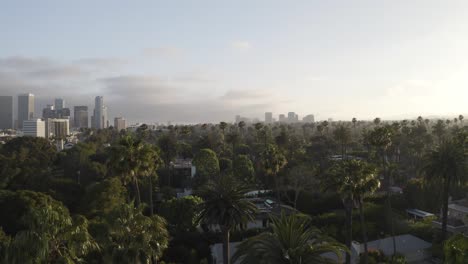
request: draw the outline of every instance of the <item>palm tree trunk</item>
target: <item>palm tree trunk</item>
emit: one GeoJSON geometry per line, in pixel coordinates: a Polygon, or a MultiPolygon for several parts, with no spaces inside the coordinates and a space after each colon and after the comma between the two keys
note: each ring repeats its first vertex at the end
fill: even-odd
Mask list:
{"type": "Polygon", "coordinates": [[[351,262],[351,258],[352,238],[352,216],[353,206],[352,201],[345,201],[346,221],[346,245],[349,250],[350,251],[346,253],[346,264],[350,264],[351,262]]]}
{"type": "Polygon", "coordinates": [[[363,241],[364,245],[364,264],[367,264],[368,262],[368,247],[367,240],[368,240],[367,236],[367,232],[365,224],[365,217],[363,211],[363,202],[361,199],[359,202],[359,210],[361,226],[362,236],[363,241]]]}
{"type": "Polygon", "coordinates": [[[230,264],[230,251],[229,247],[230,239],[230,232],[228,228],[222,228],[223,236],[223,264],[230,264]]]}
{"type": "Polygon", "coordinates": [[[446,239],[447,229],[448,211],[449,195],[449,190],[451,177],[446,175],[444,183],[443,197],[443,201],[442,220],[442,240],[444,240],[446,239]]]}
{"type": "Polygon", "coordinates": [[[134,177],[134,184],[136,200],[136,205],[137,207],[140,206],[141,202],[141,198],[139,186],[138,182],[137,177],[134,177]]]}
{"type": "Polygon", "coordinates": [[[149,176],[149,192],[150,208],[150,214],[152,217],[154,213],[153,196],[153,191],[152,178],[153,177],[149,176]]]}

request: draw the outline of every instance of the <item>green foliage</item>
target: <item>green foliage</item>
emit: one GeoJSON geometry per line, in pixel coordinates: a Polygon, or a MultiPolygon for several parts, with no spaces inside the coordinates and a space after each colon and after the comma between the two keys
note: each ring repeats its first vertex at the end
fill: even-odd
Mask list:
{"type": "Polygon", "coordinates": [[[80,204],[80,212],[91,218],[96,216],[100,216],[105,215],[119,207],[122,204],[126,202],[127,192],[125,188],[121,183],[120,179],[116,178],[111,178],[105,180],[101,182],[95,183],[87,187],[85,194],[80,204]]]}
{"type": "Polygon", "coordinates": [[[334,253],[340,259],[342,252],[347,250],[343,245],[334,241],[334,240],[322,235],[320,231],[314,227],[310,225],[307,217],[298,215],[285,216],[283,213],[280,218],[272,217],[272,232],[266,232],[243,241],[238,247],[237,251],[233,257],[233,262],[237,261],[242,264],[265,263],[273,264],[280,263],[289,264],[312,263],[333,263],[334,261],[323,256],[324,253],[334,253]]]}
{"type": "Polygon", "coordinates": [[[204,201],[200,197],[194,196],[188,196],[180,198],[174,198],[165,201],[161,203],[160,208],[160,213],[168,222],[169,226],[173,226],[177,231],[182,232],[194,231],[197,225],[198,213],[200,204],[204,201]]]}
{"type": "Polygon", "coordinates": [[[453,236],[445,242],[443,249],[444,253],[444,258],[446,263],[468,263],[468,238],[462,234],[458,234],[453,236]]]}
{"type": "Polygon", "coordinates": [[[207,181],[214,178],[219,175],[220,169],[219,162],[216,153],[210,149],[201,149],[195,156],[192,163],[196,168],[196,173],[195,178],[197,186],[200,186],[207,181]]]}
{"type": "Polygon", "coordinates": [[[3,232],[1,236],[2,246],[1,251],[4,258],[1,260],[6,263],[77,263],[92,250],[96,250],[98,247],[91,236],[88,232],[88,224],[87,219],[81,216],[77,216],[72,219],[69,214],[67,209],[60,203],[54,200],[49,196],[39,193],[28,191],[9,192],[3,191],[1,193],[0,211],[4,212],[8,210],[15,216],[16,221],[20,219],[17,224],[9,221],[2,218],[1,226],[5,228],[11,238],[6,238],[3,232]]]}
{"type": "Polygon", "coordinates": [[[255,182],[255,173],[252,161],[250,160],[248,156],[244,155],[238,155],[233,163],[234,168],[233,169],[233,175],[239,180],[245,183],[247,183],[251,184],[255,182]]]}
{"type": "Polygon", "coordinates": [[[137,208],[132,204],[124,203],[110,212],[105,217],[101,218],[95,219],[90,227],[91,232],[103,249],[100,262],[113,263],[148,263],[153,259],[159,259],[162,255],[163,250],[167,248],[169,235],[166,228],[166,222],[162,217],[155,215],[151,217],[143,215],[141,206],[137,208]]]}
{"type": "Polygon", "coordinates": [[[19,189],[33,188],[37,186],[49,171],[55,160],[56,154],[55,147],[51,145],[49,141],[43,138],[27,137],[17,137],[7,142],[2,148],[0,154],[0,189],[5,188],[14,190],[19,189]]]}

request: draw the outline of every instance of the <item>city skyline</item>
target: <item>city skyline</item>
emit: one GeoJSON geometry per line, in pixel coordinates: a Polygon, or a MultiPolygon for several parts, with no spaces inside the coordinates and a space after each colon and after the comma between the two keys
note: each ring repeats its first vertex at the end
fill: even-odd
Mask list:
{"type": "Polygon", "coordinates": [[[112,2],[115,12],[106,12],[110,1],[70,3],[51,1],[23,5],[18,1],[5,3],[0,11],[0,30],[4,33],[0,53],[0,93],[7,95],[30,92],[36,95],[36,113],[46,107],[51,97],[66,98],[67,105],[85,105],[92,109],[94,96],[104,95],[111,117],[124,116],[131,122],[167,122],[192,123],[230,121],[236,114],[262,119],[265,111],[285,114],[292,109],[298,113],[314,113],[317,120],[349,120],[353,117],[368,120],[378,116],[384,119],[400,119],[420,116],[453,116],[466,113],[468,53],[465,48],[468,42],[464,29],[468,22],[468,2],[449,2],[442,5],[437,1],[395,1],[385,4],[363,1],[338,5],[332,1],[297,1],[290,3],[279,1],[237,1],[231,4],[212,1],[184,6],[158,1],[144,1],[138,5],[122,1],[112,2]],[[32,23],[22,24],[23,17],[28,17],[32,23]],[[264,18],[263,13],[272,14],[264,18]]]}

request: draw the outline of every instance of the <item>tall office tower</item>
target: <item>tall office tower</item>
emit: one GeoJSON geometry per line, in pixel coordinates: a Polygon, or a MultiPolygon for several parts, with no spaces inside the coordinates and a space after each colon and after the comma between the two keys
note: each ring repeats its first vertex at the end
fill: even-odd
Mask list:
{"type": "Polygon", "coordinates": [[[272,112],[266,112],[265,115],[265,123],[273,123],[273,116],[272,112]]]}
{"type": "Polygon", "coordinates": [[[291,122],[295,122],[296,118],[296,116],[295,112],[288,112],[288,116],[287,118],[288,120],[286,121],[293,123],[291,122]]]}
{"type": "Polygon", "coordinates": [[[11,96],[0,96],[0,129],[12,129],[13,127],[13,97],[11,96]]]}
{"type": "Polygon", "coordinates": [[[104,127],[104,128],[108,128],[109,126],[108,114],[107,110],[108,110],[107,106],[105,106],[103,107],[102,116],[102,123],[104,127]]]}
{"type": "Polygon", "coordinates": [[[107,110],[104,105],[104,101],[102,96],[96,96],[95,101],[95,106],[93,114],[93,127],[97,129],[102,129],[104,128],[107,121],[107,113],[103,113],[107,110]]]}
{"type": "Polygon", "coordinates": [[[65,103],[64,99],[60,98],[56,98],[55,101],[55,108],[56,110],[60,110],[64,108],[65,108],[65,103]]]}
{"type": "Polygon", "coordinates": [[[310,114],[308,115],[304,117],[303,117],[302,121],[308,123],[314,123],[314,115],[312,114],[310,114]]]}
{"type": "Polygon", "coordinates": [[[114,120],[114,128],[118,131],[120,131],[126,129],[126,120],[122,117],[116,117],[114,120]]]}
{"type": "Polygon", "coordinates": [[[34,110],[35,106],[34,101],[34,95],[32,94],[23,94],[18,96],[18,128],[22,129],[23,127],[23,122],[34,118],[34,110]]]}
{"type": "Polygon", "coordinates": [[[69,120],[67,119],[60,119],[50,118],[52,119],[47,119],[46,130],[46,138],[53,137],[56,139],[64,139],[70,134],[69,131],[69,120]]]}
{"type": "Polygon", "coordinates": [[[87,128],[88,126],[88,107],[86,106],[75,106],[74,109],[74,127],[77,128],[87,128]]]}
{"type": "Polygon", "coordinates": [[[284,114],[280,114],[279,117],[278,121],[281,122],[286,122],[286,118],[284,114]]]}
{"type": "Polygon", "coordinates": [[[236,115],[235,118],[235,123],[239,123],[241,120],[241,116],[240,115],[236,115]]]}
{"type": "Polygon", "coordinates": [[[41,137],[46,137],[46,125],[44,121],[40,119],[31,119],[27,120],[24,120],[22,126],[23,134],[24,136],[41,137]]]}

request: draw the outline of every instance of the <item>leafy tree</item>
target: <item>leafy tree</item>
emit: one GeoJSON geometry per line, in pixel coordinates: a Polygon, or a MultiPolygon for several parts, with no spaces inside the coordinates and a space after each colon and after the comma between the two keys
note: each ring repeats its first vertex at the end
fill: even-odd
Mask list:
{"type": "Polygon", "coordinates": [[[103,218],[96,220],[90,228],[94,236],[102,247],[102,258],[99,262],[112,263],[149,263],[158,259],[162,256],[163,251],[167,248],[169,236],[166,227],[166,222],[162,217],[155,215],[149,217],[142,214],[143,207],[135,207],[133,203],[125,203],[116,208],[103,218]]]}
{"type": "Polygon", "coordinates": [[[15,222],[2,221],[2,226],[9,231],[8,235],[12,237],[5,240],[5,234],[3,232],[3,242],[0,251],[3,255],[3,263],[80,263],[89,252],[98,248],[96,243],[88,232],[88,221],[82,216],[77,216],[72,219],[69,214],[67,209],[60,203],[54,200],[49,196],[40,193],[29,191],[18,191],[14,192],[2,191],[0,194],[0,211],[5,212],[9,211],[14,215],[9,219],[15,222]]]}
{"type": "Polygon", "coordinates": [[[249,157],[245,155],[238,155],[233,163],[233,173],[236,178],[241,181],[247,184],[251,184],[255,182],[255,173],[254,169],[253,164],[249,157]]]}
{"type": "Polygon", "coordinates": [[[234,255],[232,260],[241,264],[284,264],[317,263],[337,263],[333,260],[322,255],[326,253],[334,253],[338,259],[341,257],[342,251],[346,251],[345,246],[325,236],[316,228],[310,225],[308,218],[302,215],[295,215],[287,216],[283,213],[280,218],[271,217],[272,225],[272,231],[263,233],[245,240],[239,245],[237,251],[234,255]]]}
{"type": "Polygon", "coordinates": [[[199,210],[198,210],[200,205],[203,201],[200,197],[194,196],[186,196],[181,198],[173,198],[169,200],[162,202],[160,209],[161,216],[165,218],[170,226],[174,226],[176,230],[183,232],[193,231],[196,229],[199,210]]]}
{"type": "Polygon", "coordinates": [[[443,201],[442,216],[442,238],[445,239],[447,231],[448,208],[450,188],[454,185],[459,185],[467,180],[465,176],[467,167],[466,152],[462,143],[453,140],[450,141],[444,141],[434,150],[427,154],[426,159],[426,164],[424,168],[428,178],[428,180],[437,182],[442,184],[443,188],[442,197],[443,201]]]}
{"type": "Polygon", "coordinates": [[[29,137],[18,137],[9,141],[1,148],[0,157],[0,188],[14,189],[36,189],[37,187],[50,171],[51,167],[55,161],[56,155],[56,151],[55,147],[51,145],[49,141],[43,138],[29,137]]]}
{"type": "Polygon", "coordinates": [[[177,146],[178,148],[176,137],[172,134],[163,134],[158,140],[157,144],[161,151],[163,160],[166,167],[169,167],[171,160],[176,156],[177,152],[177,146]]]}
{"type": "MultiPolygon", "coordinates": [[[[293,198],[289,200],[297,210],[297,204],[300,194],[304,191],[309,190],[317,186],[317,179],[316,177],[318,173],[318,168],[311,166],[303,165],[299,165],[293,167],[289,170],[287,172],[284,176],[282,186],[284,186],[287,193],[290,190],[294,191],[293,198]]],[[[289,195],[285,196],[289,199],[289,195]]]]}
{"type": "Polygon", "coordinates": [[[246,187],[233,178],[227,176],[223,176],[216,181],[210,182],[200,191],[200,196],[205,200],[201,205],[201,209],[199,219],[203,224],[220,227],[223,239],[223,263],[228,264],[230,263],[229,254],[230,232],[234,230],[234,229],[247,223],[247,221],[252,220],[257,210],[255,205],[243,197],[249,191],[246,187]]]}
{"type": "Polygon", "coordinates": [[[210,179],[214,179],[219,174],[220,170],[219,162],[216,153],[210,149],[202,149],[194,156],[193,163],[196,168],[196,180],[199,186],[210,179]]]}
{"type": "Polygon", "coordinates": [[[444,255],[445,263],[468,263],[468,238],[462,234],[458,234],[453,236],[444,243],[444,255]]]}
{"type": "Polygon", "coordinates": [[[127,192],[125,188],[122,184],[119,178],[110,178],[101,182],[95,183],[87,187],[83,200],[81,202],[80,211],[88,217],[92,218],[98,216],[106,215],[111,211],[118,207],[122,204],[126,202],[127,196],[127,192]]]}

